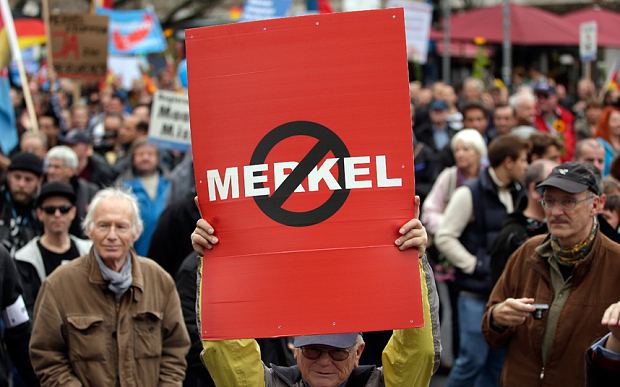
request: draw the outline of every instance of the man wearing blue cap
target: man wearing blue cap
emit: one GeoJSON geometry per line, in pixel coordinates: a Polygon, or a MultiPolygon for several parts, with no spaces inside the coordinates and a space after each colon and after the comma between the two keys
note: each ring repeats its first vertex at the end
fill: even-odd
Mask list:
{"type": "Polygon", "coordinates": [[[441,100],[435,100],[429,104],[429,113],[430,121],[426,122],[418,127],[414,132],[417,142],[414,153],[416,158],[415,175],[416,184],[415,189],[423,202],[430,191],[435,181],[441,170],[437,162],[441,151],[447,147],[450,154],[452,153],[449,144],[451,139],[455,132],[447,123],[447,118],[449,107],[445,101],[441,100]],[[417,158],[424,147],[425,162],[421,163],[417,162],[417,158]]]}
{"type": "Polygon", "coordinates": [[[561,161],[564,162],[572,160],[576,141],[576,135],[574,125],[574,117],[570,112],[559,105],[556,93],[555,87],[546,82],[540,82],[533,88],[537,99],[537,111],[535,125],[539,131],[554,134],[564,142],[564,148],[562,152],[561,161]]]}
{"type": "MultiPolygon", "coordinates": [[[[374,387],[397,387],[428,386],[430,378],[439,365],[438,300],[432,270],[426,259],[425,252],[427,240],[426,231],[416,216],[400,229],[401,236],[395,242],[399,249],[417,248],[420,259],[420,277],[422,289],[425,326],[421,328],[396,330],[383,352],[383,366],[378,368],[374,366],[359,366],[359,360],[365,345],[361,334],[353,333],[305,336],[296,337],[294,341],[294,355],[298,365],[292,367],[266,366],[261,363],[259,346],[254,339],[214,341],[203,341],[203,360],[217,386],[258,387],[355,387],[359,386],[374,387]]],[[[192,243],[196,252],[201,256],[219,242],[211,225],[205,219],[200,219],[192,236],[192,243]]],[[[416,215],[419,215],[419,198],[416,198],[416,215]]]]}

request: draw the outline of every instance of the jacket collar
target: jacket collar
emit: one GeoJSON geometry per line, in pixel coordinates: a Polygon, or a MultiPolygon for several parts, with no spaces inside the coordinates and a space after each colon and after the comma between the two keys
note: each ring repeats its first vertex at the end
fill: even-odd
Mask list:
{"type": "MultiPolygon", "coordinates": [[[[346,387],[362,387],[366,385],[376,367],[373,365],[362,365],[364,366],[359,366],[353,370],[346,384],[346,387]]],[[[302,376],[298,366],[286,367],[278,366],[271,364],[270,366],[278,376],[286,382],[288,386],[293,386],[297,383],[302,380],[302,376]]]]}
{"type": "MultiPolygon", "coordinates": [[[[602,247],[603,239],[608,238],[600,232],[600,227],[598,227],[597,234],[592,249],[586,258],[575,265],[572,275],[572,286],[578,286],[584,279],[594,264],[594,255],[600,255],[599,252],[602,247]]],[[[547,260],[552,253],[550,245],[550,234],[547,234],[541,244],[535,249],[535,253],[528,259],[528,265],[541,274],[546,281],[550,282],[549,265],[547,260]]]]}
{"type": "MultiPolygon", "coordinates": [[[[130,252],[132,259],[132,282],[131,286],[140,290],[140,292],[134,292],[134,297],[139,298],[139,294],[144,291],[144,283],[140,263],[137,257],[135,250],[131,247],[130,252]]],[[[89,274],[89,282],[103,286],[107,286],[107,283],[103,280],[101,272],[95,258],[94,253],[95,246],[93,246],[88,255],[87,262],[89,274]]]]}

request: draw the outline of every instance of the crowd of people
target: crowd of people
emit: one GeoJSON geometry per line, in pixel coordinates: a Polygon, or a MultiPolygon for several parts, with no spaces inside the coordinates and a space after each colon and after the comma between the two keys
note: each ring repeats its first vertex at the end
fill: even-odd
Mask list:
{"type": "Polygon", "coordinates": [[[450,85],[439,82],[424,88],[413,81],[410,86],[415,158],[416,192],[423,199],[421,219],[430,234],[429,257],[437,271],[437,279],[447,282],[452,313],[452,338],[454,362],[443,369],[448,373],[447,386],[582,385],[586,382],[584,355],[588,350],[588,378],[590,383],[602,383],[611,371],[618,371],[617,354],[601,368],[594,367],[593,359],[600,360],[606,346],[616,348],[619,293],[610,289],[620,272],[614,256],[620,240],[617,213],[620,156],[620,109],[617,100],[600,101],[592,80],[580,79],[575,97],[559,95],[564,86],[542,77],[512,90],[493,85],[487,89],[479,79],[467,79],[460,94],[450,85]],[[593,349],[588,346],[607,334],[611,328],[612,332],[593,349]],[[596,292],[597,285],[605,295],[596,292]]]}
{"type": "MultiPolygon", "coordinates": [[[[133,90],[123,90],[120,82],[83,85],[78,99],[69,80],[61,80],[58,92],[44,92],[34,79],[30,84],[39,131],[34,131],[19,88],[11,89],[20,144],[8,155],[0,155],[0,254],[4,340],[9,356],[0,365],[0,385],[25,385],[123,385],[246,386],[265,385],[326,386],[358,385],[377,386],[426,385],[439,364],[439,301],[429,260],[438,270],[436,279],[447,282],[452,309],[454,361],[449,371],[448,386],[583,385],[587,377],[592,386],[602,384],[620,370],[620,292],[612,285],[620,271],[615,255],[620,252],[620,111],[617,100],[598,101],[595,85],[588,79],[579,80],[576,97],[562,95],[563,86],[543,77],[513,90],[468,78],[459,90],[441,81],[424,87],[418,82],[410,82],[416,196],[420,196],[420,220],[414,219],[401,228],[398,248],[419,248],[425,328],[390,332],[215,342],[202,342],[196,316],[196,280],[202,258],[219,243],[214,230],[201,216],[195,202],[196,191],[191,153],[157,149],[148,140],[152,94],[136,82],[133,90]]],[[[178,89],[170,74],[162,73],[156,83],[160,89],[178,89]]]]}

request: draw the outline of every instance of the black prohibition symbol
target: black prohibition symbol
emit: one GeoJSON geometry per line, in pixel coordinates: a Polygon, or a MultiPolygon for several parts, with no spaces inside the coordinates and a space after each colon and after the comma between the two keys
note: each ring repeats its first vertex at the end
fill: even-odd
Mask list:
{"type": "MultiPolygon", "coordinates": [[[[275,145],[285,139],[295,136],[308,136],[316,138],[318,142],[300,162],[271,196],[254,196],[254,200],[263,213],[273,220],[283,225],[295,227],[303,227],[315,225],[326,220],[336,213],[345,202],[349,194],[349,189],[334,190],[328,200],[317,208],[303,212],[296,212],[287,210],[282,207],[288,198],[325,156],[331,151],[338,160],[338,183],[341,187],[345,187],[344,158],[350,156],[349,152],[342,140],[332,131],[326,127],[317,123],[308,121],[293,121],[281,125],[272,130],[260,141],[251,157],[250,165],[264,164],[269,153],[275,145]]],[[[257,187],[264,188],[263,183],[257,183],[257,187]]]]}

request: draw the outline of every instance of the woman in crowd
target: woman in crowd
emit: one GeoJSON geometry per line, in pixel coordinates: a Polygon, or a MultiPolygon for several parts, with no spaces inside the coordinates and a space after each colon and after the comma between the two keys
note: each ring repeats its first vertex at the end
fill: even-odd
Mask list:
{"type": "Polygon", "coordinates": [[[487,149],[484,140],[478,131],[474,129],[463,129],[455,134],[452,139],[450,144],[455,157],[456,165],[445,169],[440,173],[422,207],[422,221],[425,225],[427,232],[431,235],[435,233],[442,219],[444,209],[455,189],[464,183],[466,180],[477,177],[481,169],[481,161],[487,154],[487,149]]]}
{"type": "Polygon", "coordinates": [[[610,172],[610,167],[614,158],[620,149],[620,109],[612,106],[607,106],[604,110],[597,124],[595,137],[605,148],[606,153],[605,160],[605,169],[603,172],[603,177],[607,176],[610,172]]]}

